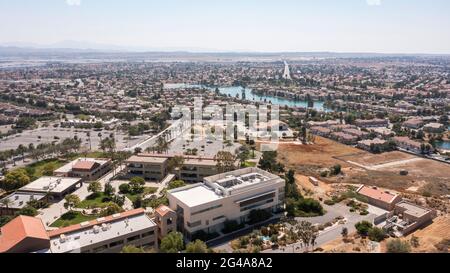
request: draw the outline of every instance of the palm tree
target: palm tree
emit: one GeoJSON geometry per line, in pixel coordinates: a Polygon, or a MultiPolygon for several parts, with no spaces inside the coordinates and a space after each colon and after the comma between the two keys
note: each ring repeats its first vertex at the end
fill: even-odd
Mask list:
{"type": "Polygon", "coordinates": [[[13,201],[8,198],[3,198],[5,199],[0,200],[0,204],[6,208],[7,209],[9,209],[9,206],[13,204],[13,201]]]}
{"type": "Polygon", "coordinates": [[[86,134],[89,140],[90,151],[92,151],[91,137],[91,133],[89,132],[86,133],[86,134]]]}

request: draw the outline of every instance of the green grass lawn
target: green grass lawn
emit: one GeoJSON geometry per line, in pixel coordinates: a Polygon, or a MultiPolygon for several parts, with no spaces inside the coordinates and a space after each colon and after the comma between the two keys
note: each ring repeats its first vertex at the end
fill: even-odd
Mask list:
{"type": "Polygon", "coordinates": [[[103,194],[105,193],[98,193],[97,196],[93,196],[92,194],[89,196],[78,205],[77,208],[87,209],[98,208],[103,208],[107,206],[111,201],[103,194]]]}
{"type": "Polygon", "coordinates": [[[148,194],[152,194],[156,193],[156,192],[158,188],[154,187],[145,187],[144,190],[145,191],[141,194],[132,194],[130,193],[126,194],[126,196],[130,201],[134,202],[138,197],[140,195],[144,196],[148,194]]]}
{"type": "Polygon", "coordinates": [[[87,221],[93,220],[97,218],[99,216],[87,216],[83,215],[79,212],[68,212],[64,214],[61,217],[51,224],[51,227],[55,227],[59,228],[60,227],[64,227],[72,225],[81,223],[87,221]]]}
{"type": "Polygon", "coordinates": [[[31,179],[31,180],[35,180],[43,176],[51,176],[53,173],[53,171],[59,168],[68,162],[56,159],[46,159],[48,160],[43,160],[29,165],[23,168],[27,172],[31,179]]]}
{"type": "Polygon", "coordinates": [[[243,167],[247,168],[250,167],[256,167],[256,162],[251,162],[247,161],[245,162],[243,167]]]}

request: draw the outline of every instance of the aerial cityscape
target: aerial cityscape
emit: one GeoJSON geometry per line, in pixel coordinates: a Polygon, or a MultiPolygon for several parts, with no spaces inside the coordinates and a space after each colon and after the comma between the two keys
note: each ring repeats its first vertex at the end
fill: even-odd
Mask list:
{"type": "MultiPolygon", "coordinates": [[[[70,0],[42,1],[39,7],[21,0],[14,3],[0,2],[0,23],[13,22],[13,17],[29,16],[28,22],[18,22],[0,30],[0,253],[160,253],[259,254],[263,257],[278,253],[448,253],[450,244],[450,42],[447,32],[450,27],[449,2],[437,1],[433,5],[420,1],[400,1],[348,0],[340,8],[325,1],[313,4],[303,1],[286,1],[285,10],[275,6],[275,1],[219,3],[215,6],[205,1],[166,1],[130,1],[134,4],[114,3],[96,18],[99,1],[70,0]],[[294,7],[302,10],[298,16],[332,17],[338,22],[328,30],[318,23],[314,35],[300,27],[292,17],[294,7]],[[241,29],[235,22],[225,24],[220,20],[236,11],[236,21],[251,8],[255,9],[241,29]],[[365,35],[364,27],[347,25],[366,15],[366,31],[379,24],[373,33],[379,43],[365,35]],[[413,24],[415,13],[422,9],[433,20],[419,27],[413,24]],[[286,22],[263,23],[266,14],[272,7],[275,20],[284,18],[278,12],[286,12],[286,22]],[[405,21],[390,29],[395,11],[401,7],[410,14],[398,16],[405,21]],[[108,17],[121,12],[128,20],[119,26],[108,17]],[[217,21],[202,25],[215,17],[200,14],[217,11],[217,21]],[[423,40],[407,39],[413,28],[423,40]],[[180,9],[196,17],[182,26],[185,14],[180,9]],[[375,13],[385,18],[383,23],[372,22],[375,13]],[[51,15],[62,20],[61,26],[53,25],[51,15]],[[146,9],[153,18],[140,17],[146,9]],[[161,19],[165,14],[170,19],[166,26],[161,19]],[[349,34],[338,35],[346,27],[349,34]],[[310,34],[312,41],[303,41],[310,34]]],[[[266,260],[258,260],[258,266],[269,267],[266,260]]],[[[197,266],[212,267],[207,260],[197,266]]]]}

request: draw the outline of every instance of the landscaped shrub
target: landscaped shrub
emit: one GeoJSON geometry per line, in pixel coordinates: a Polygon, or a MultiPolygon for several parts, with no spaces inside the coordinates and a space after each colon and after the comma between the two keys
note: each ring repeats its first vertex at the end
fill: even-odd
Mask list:
{"type": "Polygon", "coordinates": [[[403,241],[400,239],[395,239],[387,242],[386,246],[387,248],[387,252],[390,253],[408,253],[411,251],[411,247],[409,243],[407,241],[403,241]]]}
{"type": "Polygon", "coordinates": [[[355,228],[356,228],[358,233],[363,236],[367,236],[367,235],[369,231],[372,228],[373,224],[367,221],[362,221],[355,224],[355,228]]]}
{"type": "Polygon", "coordinates": [[[380,242],[386,238],[386,234],[383,229],[377,227],[373,227],[368,231],[368,235],[369,239],[373,241],[380,242]]]}

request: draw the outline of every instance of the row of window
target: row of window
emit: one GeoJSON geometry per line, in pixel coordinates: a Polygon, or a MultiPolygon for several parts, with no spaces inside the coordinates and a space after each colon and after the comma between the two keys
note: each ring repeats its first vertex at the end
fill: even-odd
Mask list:
{"type": "MultiPolygon", "coordinates": [[[[92,252],[97,253],[106,250],[106,249],[115,247],[120,245],[124,245],[125,241],[125,240],[122,239],[122,240],[115,241],[111,243],[103,245],[93,249],[92,252]]],[[[140,234],[130,237],[127,238],[126,241],[128,243],[138,240],[142,238],[146,238],[155,234],[155,231],[153,230],[148,232],[140,234]]],[[[154,245],[154,242],[152,242],[151,245],[154,245]]]]}
{"type": "Polygon", "coordinates": [[[221,204],[208,208],[195,212],[191,213],[191,216],[197,215],[208,211],[216,209],[222,207],[222,204],[221,204]]]}

